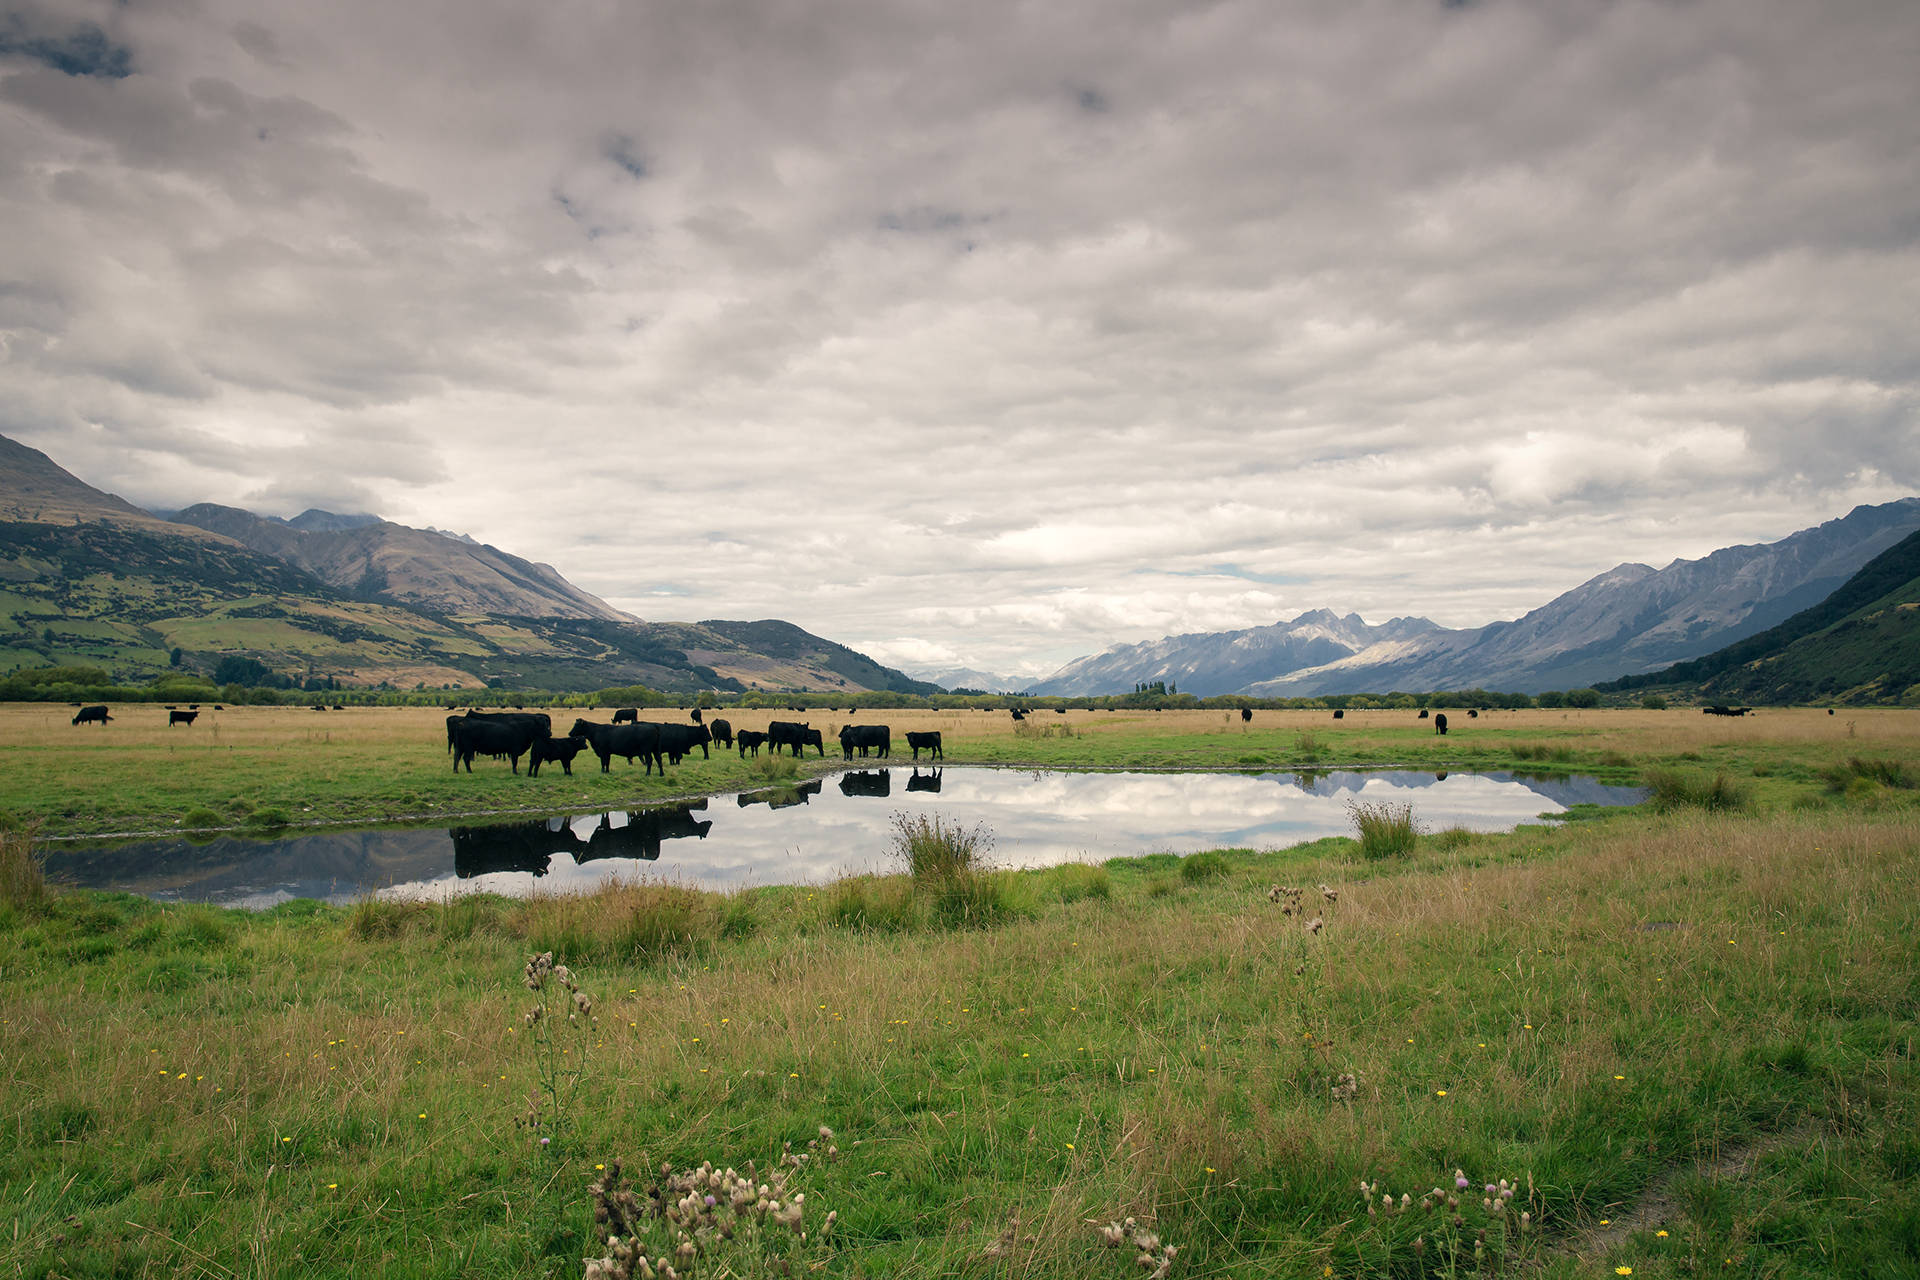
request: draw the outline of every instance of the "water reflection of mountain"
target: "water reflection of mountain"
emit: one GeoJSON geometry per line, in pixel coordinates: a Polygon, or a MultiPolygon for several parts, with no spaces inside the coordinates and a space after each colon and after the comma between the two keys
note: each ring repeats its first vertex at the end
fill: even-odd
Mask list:
{"type": "Polygon", "coordinates": [[[843,772],[840,777],[839,788],[842,794],[850,797],[855,796],[885,798],[890,795],[890,769],[843,772]]]}
{"type": "Polygon", "coordinates": [[[613,826],[611,814],[604,814],[583,845],[574,849],[573,858],[578,866],[598,859],[621,858],[655,861],[660,857],[663,842],[672,839],[688,838],[705,839],[713,824],[711,819],[694,819],[693,812],[707,808],[703,799],[691,805],[657,808],[627,812],[625,825],[613,826]]]}
{"type": "Polygon", "coordinates": [[[201,843],[178,840],[144,841],[112,848],[85,847],[55,848],[46,859],[46,873],[55,882],[134,893],[163,900],[203,901],[229,905],[263,906],[298,897],[345,903],[383,886],[414,881],[439,873],[446,863],[446,833],[438,829],[391,828],[335,832],[265,842],[223,836],[201,843]]]}

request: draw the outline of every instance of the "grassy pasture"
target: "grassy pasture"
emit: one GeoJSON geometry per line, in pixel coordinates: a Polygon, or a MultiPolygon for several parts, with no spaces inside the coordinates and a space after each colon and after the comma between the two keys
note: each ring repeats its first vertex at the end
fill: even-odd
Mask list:
{"type": "MultiPolygon", "coordinates": [[[[583,754],[571,779],[551,768],[537,780],[511,774],[505,762],[477,760],[472,774],[452,774],[442,709],[364,707],[318,713],[304,707],[205,707],[193,726],[169,727],[164,707],[130,704],[116,708],[110,725],[72,726],[72,708],[49,704],[0,704],[0,813],[35,818],[48,836],[288,823],[365,822],[487,813],[574,812],[741,789],[759,780],[753,763],[720,749],[651,777],[617,759],[608,775],[583,754]]],[[[763,729],[771,719],[802,719],[823,730],[829,763],[839,757],[835,735],[842,723],[887,723],[900,761],[907,730],[941,730],[949,762],[1054,767],[1260,769],[1402,765],[1436,769],[1573,768],[1628,783],[1652,766],[1737,774],[1774,803],[1819,801],[1825,773],[1855,755],[1920,758],[1920,716],[1900,710],[1767,710],[1743,719],[1710,718],[1691,711],[1545,710],[1485,713],[1475,721],[1454,710],[1446,738],[1408,711],[1352,711],[1340,722],[1319,711],[1257,712],[1251,725],[1222,711],[1037,713],[1017,724],[1004,712],[962,711],[719,711],[736,728],[763,729]]],[[[555,730],[564,733],[576,713],[554,710],[555,730]]],[[[685,712],[643,712],[652,719],[684,721],[685,712]]],[[[612,711],[603,709],[584,718],[606,722],[612,711]]],[[[809,754],[807,771],[825,767],[809,754]]]]}

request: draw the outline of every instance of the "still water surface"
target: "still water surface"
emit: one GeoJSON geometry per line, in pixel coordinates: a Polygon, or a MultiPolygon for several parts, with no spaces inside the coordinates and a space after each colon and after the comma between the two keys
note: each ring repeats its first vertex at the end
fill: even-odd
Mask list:
{"type": "Polygon", "coordinates": [[[889,855],[895,813],[934,810],[947,823],[988,828],[995,864],[1016,867],[1227,847],[1274,849],[1330,835],[1352,835],[1348,802],[1409,804],[1424,827],[1502,831],[1574,804],[1631,805],[1645,798],[1641,789],[1607,786],[1588,778],[1398,771],[1241,774],[1045,772],[957,766],[953,769],[862,769],[782,788],[715,797],[688,805],[447,829],[367,828],[262,841],[223,837],[199,844],[175,838],[109,846],[77,844],[49,854],[48,877],[84,887],[126,891],[157,898],[260,909],[303,896],[342,904],[369,895],[433,899],[481,889],[508,895],[589,890],[612,879],[664,878],[697,887],[724,890],[756,885],[822,883],[847,873],[900,871],[889,855]]]}

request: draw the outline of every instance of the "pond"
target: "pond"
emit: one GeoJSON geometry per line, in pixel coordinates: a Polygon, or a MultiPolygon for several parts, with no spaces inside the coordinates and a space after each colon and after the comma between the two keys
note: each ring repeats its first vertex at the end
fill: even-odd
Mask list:
{"type": "Polygon", "coordinates": [[[1018,867],[1228,847],[1275,849],[1330,835],[1353,835],[1349,802],[1408,804],[1423,827],[1502,831],[1577,804],[1632,805],[1646,798],[1643,789],[1604,785],[1590,778],[1400,771],[1324,771],[1257,774],[1066,772],[957,767],[942,769],[862,769],[765,790],[717,796],[682,805],[436,829],[397,827],[334,830],[267,840],[222,837],[198,843],[180,838],[113,844],[75,842],[47,854],[50,881],[172,900],[261,909],[298,897],[345,903],[370,895],[438,899],[469,890],[515,895],[587,891],[612,879],[660,877],[700,888],[727,890],[759,885],[824,883],[844,874],[900,871],[890,854],[896,814],[933,810],[945,823],[989,831],[995,865],[1018,867]]]}

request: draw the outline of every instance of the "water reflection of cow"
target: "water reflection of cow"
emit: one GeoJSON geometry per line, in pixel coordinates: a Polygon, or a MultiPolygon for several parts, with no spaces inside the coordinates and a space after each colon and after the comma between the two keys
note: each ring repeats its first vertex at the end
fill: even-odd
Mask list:
{"type": "Polygon", "coordinates": [[[882,769],[871,771],[851,771],[842,774],[839,785],[843,795],[887,798],[890,794],[890,770],[882,769]]]}
{"type": "Polygon", "coordinates": [[[742,793],[738,796],[738,805],[743,808],[758,804],[767,804],[772,810],[808,803],[811,797],[821,792],[824,783],[819,779],[813,779],[793,786],[772,788],[742,793]]]}
{"type": "Polygon", "coordinates": [[[585,846],[563,818],[552,821],[541,820],[477,827],[456,827],[448,831],[453,843],[456,877],[464,879],[495,872],[527,872],[537,877],[547,873],[551,856],[557,852],[577,852],[585,846]]]}
{"type": "Polygon", "coordinates": [[[925,775],[916,769],[906,781],[906,791],[911,792],[922,792],[939,793],[941,789],[941,770],[935,769],[925,775]]]}
{"type": "Polygon", "coordinates": [[[576,864],[607,858],[630,858],[651,861],[659,859],[663,841],[679,838],[705,838],[713,824],[711,819],[695,820],[693,810],[704,810],[707,802],[703,799],[689,805],[627,812],[625,826],[612,826],[611,813],[602,815],[599,823],[587,838],[584,847],[572,851],[576,864]]]}

